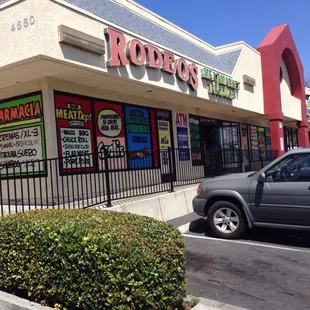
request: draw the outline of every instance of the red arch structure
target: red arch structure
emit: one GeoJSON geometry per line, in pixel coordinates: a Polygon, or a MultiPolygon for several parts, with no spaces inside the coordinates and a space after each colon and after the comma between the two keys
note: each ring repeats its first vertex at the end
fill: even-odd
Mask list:
{"type": "Polygon", "coordinates": [[[280,80],[280,69],[281,59],[283,58],[287,68],[291,86],[291,95],[300,99],[300,106],[296,107],[301,109],[302,120],[297,122],[299,146],[309,146],[308,129],[308,123],[305,102],[305,97],[304,74],[303,67],[292,36],[289,26],[285,24],[273,28],[257,48],[261,55],[264,100],[264,109],[269,119],[272,149],[277,150],[279,154],[284,153],[283,144],[284,146],[284,137],[283,122],[284,118],[281,101],[280,80]]]}

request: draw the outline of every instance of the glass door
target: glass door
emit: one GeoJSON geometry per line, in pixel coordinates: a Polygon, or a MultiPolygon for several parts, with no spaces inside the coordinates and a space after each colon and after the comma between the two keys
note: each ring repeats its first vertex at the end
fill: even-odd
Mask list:
{"type": "Polygon", "coordinates": [[[241,160],[240,155],[241,157],[240,149],[241,151],[240,140],[241,142],[240,135],[240,128],[239,124],[227,122],[223,122],[221,127],[219,129],[219,141],[220,147],[222,154],[223,167],[226,172],[238,172],[242,170],[240,164],[241,160]]]}

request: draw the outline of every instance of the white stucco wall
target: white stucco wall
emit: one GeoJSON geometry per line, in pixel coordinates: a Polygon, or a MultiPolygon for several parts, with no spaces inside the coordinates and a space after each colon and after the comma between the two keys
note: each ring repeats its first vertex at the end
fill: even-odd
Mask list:
{"type": "Polygon", "coordinates": [[[302,117],[301,112],[301,104],[300,100],[295,97],[294,98],[291,94],[291,87],[288,73],[287,68],[283,59],[281,61],[281,66],[283,77],[282,81],[280,85],[281,95],[282,111],[284,115],[285,116],[293,119],[300,120],[301,120],[302,117]]]}
{"type": "Polygon", "coordinates": [[[264,113],[263,96],[262,74],[260,53],[242,41],[235,43],[223,46],[217,48],[217,50],[221,52],[225,52],[242,48],[242,51],[232,76],[233,79],[240,82],[240,89],[237,100],[233,100],[233,105],[236,107],[262,114],[264,113]],[[255,86],[253,87],[243,83],[243,75],[247,75],[255,80],[255,86]]]}

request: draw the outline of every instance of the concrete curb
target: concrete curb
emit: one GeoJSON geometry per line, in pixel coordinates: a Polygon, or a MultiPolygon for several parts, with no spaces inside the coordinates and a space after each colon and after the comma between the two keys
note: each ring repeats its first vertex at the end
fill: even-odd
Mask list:
{"type": "Polygon", "coordinates": [[[200,301],[197,305],[192,308],[192,310],[248,310],[248,309],[235,306],[221,302],[209,299],[204,298],[200,298],[199,297],[200,301]]]}
{"type": "Polygon", "coordinates": [[[168,221],[188,214],[193,212],[192,203],[192,199],[196,196],[197,185],[193,185],[195,186],[189,188],[171,193],[165,194],[158,196],[144,199],[139,201],[129,202],[115,206],[107,210],[118,212],[125,212],[132,213],[144,216],[148,216],[161,221],[168,221]]]}
{"type": "Polygon", "coordinates": [[[38,304],[18,297],[14,295],[9,294],[2,291],[0,291],[0,309],[3,310],[53,310],[53,309],[49,307],[45,307],[38,304]]]}

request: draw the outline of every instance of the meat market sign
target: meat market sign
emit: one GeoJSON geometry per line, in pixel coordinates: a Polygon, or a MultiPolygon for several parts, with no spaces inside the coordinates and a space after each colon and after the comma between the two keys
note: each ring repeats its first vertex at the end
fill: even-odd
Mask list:
{"type": "Polygon", "coordinates": [[[127,42],[125,36],[120,32],[110,28],[105,28],[105,34],[108,45],[108,55],[109,59],[107,63],[108,66],[124,66],[129,64],[136,66],[145,66],[149,68],[158,69],[169,74],[174,75],[181,81],[187,82],[192,90],[197,90],[199,85],[198,74],[198,67],[193,63],[188,64],[184,58],[177,58],[172,53],[165,51],[161,51],[155,46],[148,44],[144,44],[140,41],[136,39],[133,39],[127,42]]]}
{"type": "Polygon", "coordinates": [[[210,94],[221,97],[231,100],[235,99],[239,90],[239,87],[240,83],[230,78],[212,70],[205,68],[204,67],[201,71],[201,77],[202,79],[206,79],[208,82],[208,90],[209,94],[210,94]]]}

